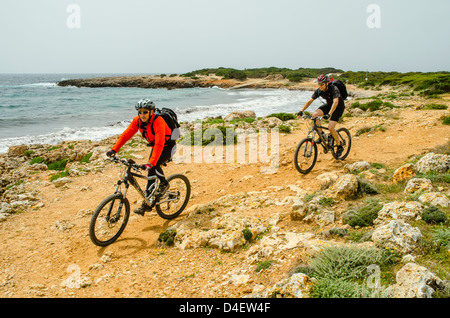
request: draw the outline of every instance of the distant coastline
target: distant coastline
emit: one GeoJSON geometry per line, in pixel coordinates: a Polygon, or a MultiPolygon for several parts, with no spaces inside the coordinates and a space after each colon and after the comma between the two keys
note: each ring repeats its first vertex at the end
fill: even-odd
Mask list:
{"type": "Polygon", "coordinates": [[[348,87],[352,88],[351,95],[357,96],[366,95],[363,90],[381,90],[385,88],[396,88],[413,91],[413,93],[427,98],[431,98],[450,93],[450,73],[446,71],[438,72],[409,72],[405,73],[393,72],[381,72],[345,71],[331,67],[323,68],[299,68],[295,70],[275,67],[239,70],[230,68],[202,69],[183,74],[175,74],[114,76],[64,80],[56,84],[60,86],[91,87],[127,87],[150,88],[164,88],[168,89],[217,87],[225,89],[236,89],[240,88],[255,89],[315,90],[317,86],[314,80],[320,74],[328,74],[335,78],[341,79],[348,87]]]}
{"type": "Polygon", "coordinates": [[[102,77],[79,79],[64,80],[57,83],[58,86],[92,87],[90,88],[103,87],[127,87],[150,88],[163,88],[170,89],[193,88],[199,87],[202,88],[217,87],[227,89],[249,88],[250,89],[281,89],[304,90],[312,90],[316,88],[313,77],[304,81],[296,83],[282,77],[273,76],[272,78],[256,79],[252,78],[242,80],[226,78],[214,75],[206,75],[193,77],[187,77],[178,75],[174,76],[148,75],[139,75],[137,76],[128,76],[102,77]]]}

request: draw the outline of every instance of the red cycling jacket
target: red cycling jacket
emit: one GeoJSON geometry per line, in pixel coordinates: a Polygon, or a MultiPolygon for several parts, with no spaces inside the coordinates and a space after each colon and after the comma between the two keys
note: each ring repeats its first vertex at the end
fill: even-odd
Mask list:
{"type": "Polygon", "coordinates": [[[154,144],[153,151],[148,163],[155,166],[161,154],[166,143],[171,137],[171,130],[166,123],[162,117],[157,117],[155,121],[155,115],[152,115],[147,125],[143,124],[138,115],[135,117],[129,126],[122,134],[112,149],[117,153],[124,144],[130,139],[139,131],[142,135],[149,143],[154,144]],[[154,136],[150,128],[153,123],[154,136]]]}

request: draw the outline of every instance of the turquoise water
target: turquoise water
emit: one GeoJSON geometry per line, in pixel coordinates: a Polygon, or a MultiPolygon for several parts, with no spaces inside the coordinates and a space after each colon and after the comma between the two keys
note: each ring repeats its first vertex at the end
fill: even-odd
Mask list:
{"type": "Polygon", "coordinates": [[[139,99],[146,98],[152,99],[158,108],[167,107],[174,109],[178,115],[180,121],[191,121],[207,117],[224,116],[235,110],[252,110],[260,117],[277,112],[297,112],[313,93],[311,92],[268,89],[260,90],[243,89],[239,90],[228,90],[215,87],[167,90],[163,89],[119,88],[92,88],[58,87],[57,82],[66,79],[121,75],[126,74],[0,74],[0,152],[6,152],[9,146],[20,144],[42,143],[55,144],[64,140],[79,140],[83,139],[98,140],[121,133],[136,114],[134,106],[139,99]]]}

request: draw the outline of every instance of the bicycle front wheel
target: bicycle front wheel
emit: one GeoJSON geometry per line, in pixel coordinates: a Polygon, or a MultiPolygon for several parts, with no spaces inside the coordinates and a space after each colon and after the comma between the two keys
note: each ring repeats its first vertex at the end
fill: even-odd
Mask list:
{"type": "Polygon", "coordinates": [[[310,138],[304,138],[298,145],[295,152],[294,159],[295,166],[298,171],[303,174],[309,173],[313,168],[317,160],[318,153],[318,149],[316,143],[310,138]]]}
{"type": "Polygon", "coordinates": [[[340,128],[336,131],[339,136],[340,142],[344,149],[342,153],[339,157],[336,157],[335,145],[335,141],[334,138],[332,138],[330,146],[333,156],[338,160],[343,160],[347,157],[349,153],[351,148],[352,142],[350,131],[346,128],[342,127],[343,128],[340,128]]]}
{"type": "Polygon", "coordinates": [[[168,177],[167,180],[170,186],[166,193],[162,196],[156,204],[156,210],[159,216],[165,219],[171,219],[175,218],[180,215],[187,205],[190,197],[191,189],[190,183],[187,177],[183,175],[179,174],[175,174],[168,177]]]}
{"type": "Polygon", "coordinates": [[[96,209],[91,219],[89,230],[89,235],[91,240],[95,245],[102,246],[106,246],[112,244],[123,232],[127,224],[130,213],[130,208],[129,201],[123,197],[121,193],[115,193],[102,201],[96,209]]]}

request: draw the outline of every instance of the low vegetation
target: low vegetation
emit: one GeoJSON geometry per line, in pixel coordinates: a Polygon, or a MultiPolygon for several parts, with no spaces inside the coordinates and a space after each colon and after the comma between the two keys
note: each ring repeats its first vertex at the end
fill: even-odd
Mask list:
{"type": "Polygon", "coordinates": [[[195,77],[201,75],[208,75],[213,74],[217,76],[221,76],[225,79],[231,79],[244,80],[250,78],[264,78],[271,75],[280,75],[292,82],[299,82],[307,78],[314,78],[321,74],[336,73],[342,73],[343,70],[332,68],[302,68],[294,69],[273,67],[263,68],[259,68],[240,70],[229,68],[220,67],[218,68],[210,68],[202,69],[183,74],[184,77],[195,77]]]}
{"type": "Polygon", "coordinates": [[[380,86],[387,85],[395,87],[404,86],[410,87],[414,91],[425,97],[434,97],[437,95],[450,92],[450,72],[429,72],[425,73],[419,72],[409,72],[405,73],[393,72],[380,72],[348,71],[340,74],[339,78],[347,83],[356,85],[363,88],[375,88],[380,86]]]}

